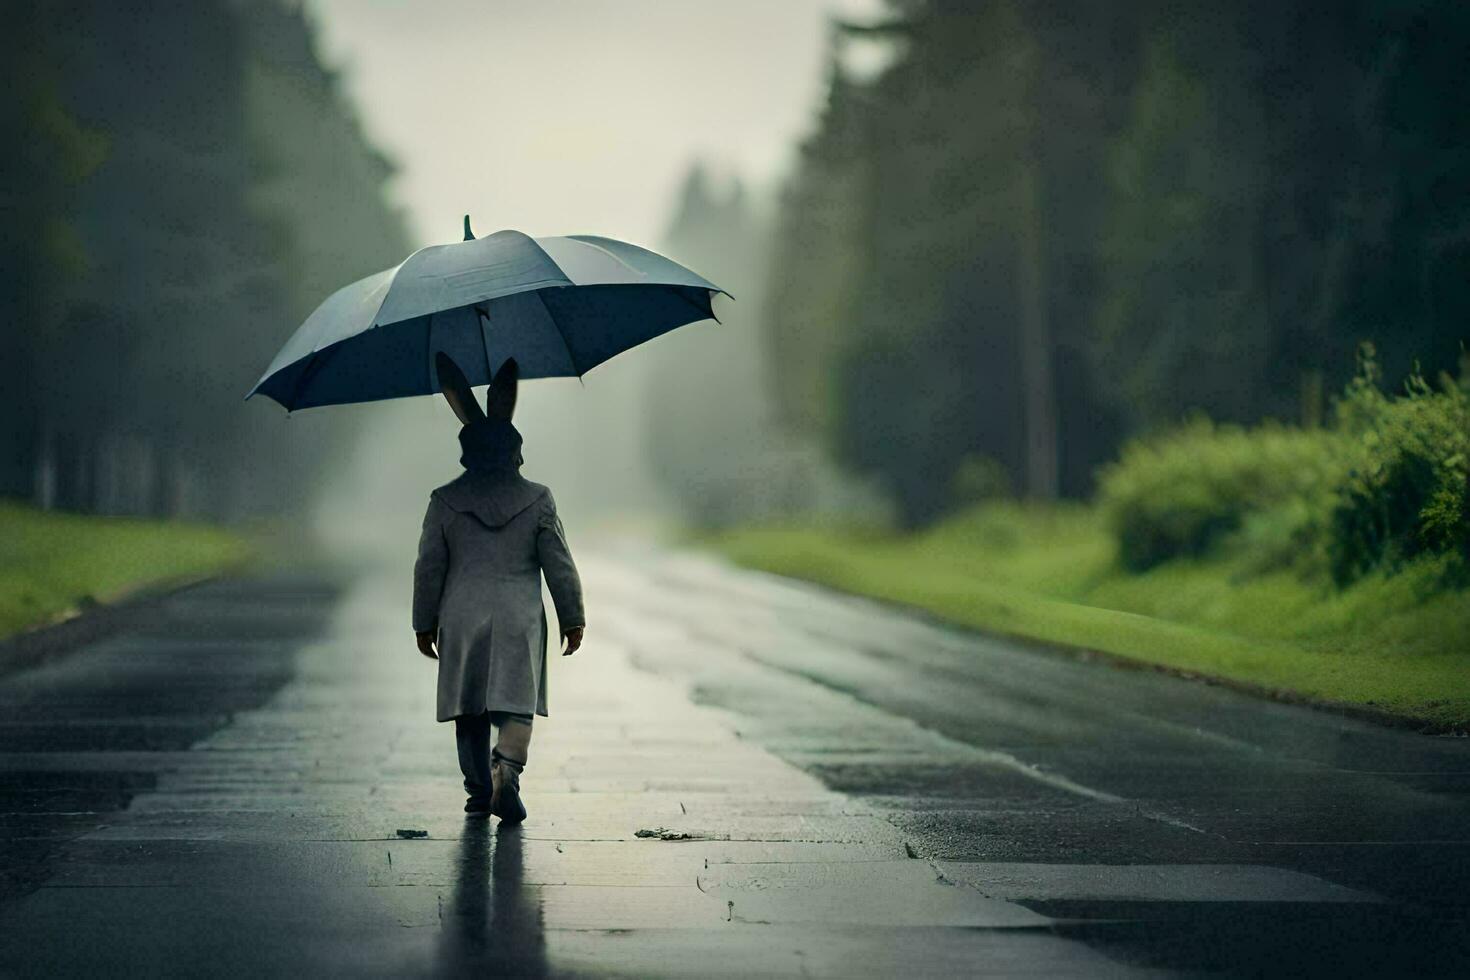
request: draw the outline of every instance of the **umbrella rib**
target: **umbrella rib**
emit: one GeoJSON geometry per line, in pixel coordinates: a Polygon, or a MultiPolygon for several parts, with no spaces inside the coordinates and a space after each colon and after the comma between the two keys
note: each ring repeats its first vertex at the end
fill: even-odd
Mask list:
{"type": "Polygon", "coordinates": [[[476,314],[476,318],[482,342],[482,352],[487,374],[487,385],[492,383],[494,378],[494,369],[488,349],[487,334],[490,321],[488,310],[484,304],[477,304],[472,307],[476,314]]]}
{"type": "Polygon", "coordinates": [[[316,373],[323,359],[321,351],[313,351],[309,357],[306,365],[303,369],[292,395],[292,405],[288,407],[288,412],[294,410],[295,405],[299,402],[302,393],[308,380],[316,373]]]}
{"type": "MultiPolygon", "coordinates": [[[[568,357],[568,362],[580,382],[582,378],[582,373],[571,351],[566,337],[546,306],[542,294],[545,289],[538,289],[533,292],[547,316],[551,321],[561,340],[568,357]]],[[[573,285],[571,278],[566,272],[535,239],[527,236],[527,240],[545,259],[552,267],[562,274],[563,278],[568,285],[573,285]]]]}
{"type": "Polygon", "coordinates": [[[582,373],[570,348],[567,338],[557,322],[555,317],[551,314],[544,301],[543,290],[536,290],[534,294],[541,306],[549,322],[551,322],[568,356],[568,363],[572,367],[576,377],[581,381],[582,373]]]}
{"type": "Polygon", "coordinates": [[[686,293],[681,289],[675,289],[677,295],[703,315],[699,319],[713,319],[718,324],[720,322],[717,316],[713,313],[712,300],[712,291],[706,290],[706,292],[711,294],[708,298],[711,300],[707,308],[701,306],[686,293]]]}

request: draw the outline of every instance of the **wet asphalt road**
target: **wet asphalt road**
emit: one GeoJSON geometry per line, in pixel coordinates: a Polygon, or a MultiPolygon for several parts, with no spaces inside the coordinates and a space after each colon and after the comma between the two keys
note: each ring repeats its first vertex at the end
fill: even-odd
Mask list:
{"type": "Polygon", "coordinates": [[[229,724],[235,716],[262,705],[293,676],[299,647],[323,631],[342,587],[317,576],[280,576],[266,580],[214,582],[187,591],[159,606],[157,616],[69,652],[54,654],[36,667],[0,675],[0,771],[0,906],[33,890],[50,875],[67,842],[99,826],[153,787],[174,756],[229,724]]]}
{"type": "MultiPolygon", "coordinates": [[[[1463,976],[1470,966],[1470,740],[1416,735],[1147,672],[1124,671],[945,628],[876,605],[682,556],[627,551],[585,560],[592,624],[586,655],[595,656],[599,640],[626,652],[629,661],[731,719],[739,737],[880,813],[909,857],[949,884],[1049,917],[1049,931],[1119,966],[1171,975],[1364,976],[1463,976]]],[[[200,743],[226,748],[256,725],[249,758],[329,737],[327,732],[261,732],[254,712],[287,699],[316,662],[302,652],[342,627],[334,617],[345,586],[303,576],[210,584],[171,604],[168,616],[0,680],[0,918],[24,908],[39,888],[56,887],[80,861],[112,865],[161,860],[156,852],[123,847],[117,821],[142,809],[163,780],[197,762],[200,743]]],[[[68,940],[61,925],[56,933],[0,937],[4,963],[38,962],[35,949],[68,940]]],[[[370,792],[345,772],[335,784],[332,812],[370,792]]],[[[205,820],[179,836],[204,840],[230,834],[205,820]]],[[[973,973],[1008,975],[1012,967],[975,962],[973,973]]],[[[511,859],[497,850],[489,878],[511,859]]],[[[337,758],[322,749],[312,765],[337,758]]]]}
{"type": "Polygon", "coordinates": [[[616,593],[615,602],[657,623],[660,633],[638,628],[635,663],[691,679],[698,699],[740,712],[744,733],[838,789],[880,803],[917,856],[937,863],[993,863],[1027,880],[989,889],[1068,923],[1058,928],[1134,965],[1274,976],[1470,976],[1470,739],[1420,735],[1148,671],[1124,670],[939,626],[881,605],[766,576],[736,573],[704,560],[676,558],[647,568],[645,584],[616,593]],[[1232,888],[1226,867],[1268,868],[1305,874],[1384,898],[1373,904],[1316,902],[1258,887],[1232,888]],[[1140,865],[1154,868],[1150,882],[1127,873],[1140,865]]]}

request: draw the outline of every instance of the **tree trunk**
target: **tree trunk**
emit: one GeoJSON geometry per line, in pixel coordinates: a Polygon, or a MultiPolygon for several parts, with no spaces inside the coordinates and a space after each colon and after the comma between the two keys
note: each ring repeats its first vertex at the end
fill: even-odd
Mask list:
{"type": "Polygon", "coordinates": [[[1019,268],[1020,341],[1025,443],[1025,487],[1028,498],[1049,501],[1058,497],[1057,407],[1053,366],[1053,347],[1046,286],[1041,171],[1034,149],[1023,162],[1020,175],[1019,268]]]}

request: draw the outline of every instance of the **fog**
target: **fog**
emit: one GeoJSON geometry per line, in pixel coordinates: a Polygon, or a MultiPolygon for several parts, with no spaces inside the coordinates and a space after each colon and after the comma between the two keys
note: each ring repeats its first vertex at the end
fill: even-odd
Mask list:
{"type": "MultiPolygon", "coordinates": [[[[525,437],[526,476],[551,485],[573,533],[655,531],[678,522],[678,508],[649,472],[649,422],[672,385],[709,387],[724,415],[759,420],[765,391],[754,373],[759,284],[752,281],[751,236],[708,244],[697,258],[669,249],[669,233],[686,175],[699,164],[720,193],[736,192],[759,220],[825,92],[830,16],[876,11],[876,3],[787,0],[742,3],[578,2],[538,4],[463,2],[435,4],[429,17],[417,4],[316,0],[307,7],[318,24],[323,57],[341,70],[344,90],[357,107],[366,134],[399,168],[388,188],[417,247],[457,239],[466,212],[479,235],[510,227],[532,234],[598,233],[665,251],[736,295],[735,304],[720,296],[715,308],[727,325],[697,324],[612,360],[582,379],[541,380],[523,385],[516,422],[525,437]],[[707,343],[716,331],[727,331],[718,348],[707,343]],[[745,375],[732,379],[732,355],[745,375]]],[[[443,402],[420,399],[338,410],[364,414],[360,441],[328,479],[317,511],[323,531],[340,545],[399,550],[416,529],[428,490],[458,473],[457,423],[443,402]]]]}
{"type": "Polygon", "coordinates": [[[1458,367],[1469,306],[1463,203],[1445,190],[1463,182],[1463,110],[1440,93],[1462,89],[1463,6],[1444,1],[1396,14],[1377,29],[1318,5],[1212,6],[1212,15],[1179,19],[1152,3],[1054,6],[812,0],[753,2],[374,3],[363,0],[56,5],[37,1],[17,7],[19,30],[4,36],[16,110],[3,117],[17,194],[3,223],[0,362],[17,365],[0,388],[0,493],[45,509],[230,523],[316,514],[336,539],[402,551],[432,487],[456,474],[455,426],[446,406],[424,399],[284,412],[263,398],[240,404],[273,353],[328,294],[425,246],[459,240],[465,213],[479,233],[602,234],[661,250],[729,291],[713,321],[683,327],[576,379],[527,383],[520,410],[528,474],[553,486],[573,531],[742,526],[774,519],[927,527],[992,498],[1087,500],[1127,443],[1201,414],[1218,422],[1323,424],[1369,342],[1386,390],[1458,367]]]}

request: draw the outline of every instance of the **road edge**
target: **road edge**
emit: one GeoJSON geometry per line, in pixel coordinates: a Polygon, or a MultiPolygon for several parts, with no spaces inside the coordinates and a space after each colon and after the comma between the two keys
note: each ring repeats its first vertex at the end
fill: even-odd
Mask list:
{"type": "Polygon", "coordinates": [[[1009,641],[1043,655],[1061,656],[1085,662],[1100,662],[1117,669],[1151,671],[1198,683],[1216,686],[1261,699],[1313,709],[1412,733],[1433,737],[1467,737],[1470,732],[1454,725],[1348,702],[1316,697],[1301,692],[1159,663],[1149,660],[1056,641],[1043,640],[1026,634],[984,629],[950,619],[924,607],[884,597],[843,589],[829,584],[740,564],[723,555],[704,551],[733,568],[822,591],[829,594],[871,603],[912,616],[936,627],[962,634],[1009,641]]]}
{"type": "Polygon", "coordinates": [[[0,639],[0,677],[36,666],[47,660],[70,653],[89,643],[105,638],[143,620],[146,614],[171,597],[194,587],[237,573],[239,566],[227,566],[209,572],[156,580],[122,590],[105,601],[71,607],[47,621],[0,639]]]}

